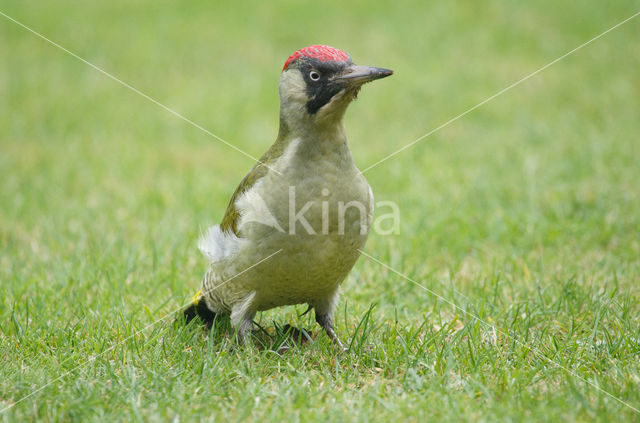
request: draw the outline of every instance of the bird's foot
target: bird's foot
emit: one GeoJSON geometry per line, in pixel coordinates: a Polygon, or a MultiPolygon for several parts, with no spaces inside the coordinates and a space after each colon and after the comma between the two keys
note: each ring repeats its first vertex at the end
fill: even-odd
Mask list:
{"type": "Polygon", "coordinates": [[[282,329],[283,333],[287,335],[296,343],[301,345],[305,343],[314,343],[311,337],[312,333],[304,329],[300,329],[289,324],[286,324],[282,329]]]}
{"type": "Polygon", "coordinates": [[[348,347],[346,349],[336,334],[333,328],[332,320],[330,315],[324,314],[316,314],[316,320],[318,324],[322,327],[334,344],[339,348],[342,353],[348,351],[348,347]]]}

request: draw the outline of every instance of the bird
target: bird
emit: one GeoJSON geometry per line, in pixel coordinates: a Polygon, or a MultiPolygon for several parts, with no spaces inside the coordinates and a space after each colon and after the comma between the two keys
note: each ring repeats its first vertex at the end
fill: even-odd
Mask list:
{"type": "Polygon", "coordinates": [[[257,312],[288,305],[308,304],[307,312],[314,309],[316,321],[339,348],[345,349],[334,329],[333,314],[341,290],[340,286],[355,264],[368,237],[373,217],[373,193],[366,179],[356,166],[348,146],[344,123],[345,112],[364,84],[394,74],[391,69],[355,65],[350,55],[339,49],[325,45],[310,45],[294,52],[285,62],[280,75],[278,87],[280,103],[279,129],[276,141],[245,176],[231,197],[221,223],[206,229],[197,245],[209,262],[200,290],[183,313],[187,322],[196,317],[210,326],[217,315],[228,315],[240,339],[244,339],[251,333],[253,318],[257,312]]]}

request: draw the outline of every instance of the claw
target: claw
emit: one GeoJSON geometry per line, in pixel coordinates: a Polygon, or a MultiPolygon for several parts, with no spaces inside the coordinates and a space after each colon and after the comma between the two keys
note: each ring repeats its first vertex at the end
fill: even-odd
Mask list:
{"type": "Polygon", "coordinates": [[[327,314],[322,315],[316,313],[316,321],[325,331],[334,344],[344,352],[347,351],[333,329],[333,326],[331,316],[327,314]]]}

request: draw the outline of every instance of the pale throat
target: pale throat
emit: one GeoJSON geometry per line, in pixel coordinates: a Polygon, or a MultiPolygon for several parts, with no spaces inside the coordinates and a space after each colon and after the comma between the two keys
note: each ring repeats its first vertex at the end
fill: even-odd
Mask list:
{"type": "Polygon", "coordinates": [[[343,90],[337,94],[326,104],[313,114],[308,113],[306,105],[309,100],[306,90],[306,85],[299,71],[293,69],[281,73],[279,85],[280,107],[280,127],[278,140],[291,139],[300,139],[304,141],[321,141],[334,144],[346,144],[346,136],[344,126],[344,115],[349,104],[353,99],[353,94],[343,90]]]}

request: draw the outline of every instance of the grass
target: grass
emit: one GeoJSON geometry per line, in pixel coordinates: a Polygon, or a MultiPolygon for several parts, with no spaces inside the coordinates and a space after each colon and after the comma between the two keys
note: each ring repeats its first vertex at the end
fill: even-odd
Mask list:
{"type": "MultiPolygon", "coordinates": [[[[344,284],[336,330],[351,346],[350,354],[339,355],[300,305],[261,313],[257,319],[270,335],[258,334],[256,347],[236,348],[228,325],[208,334],[196,326],[175,326],[170,318],[144,329],[190,299],[207,265],[195,247],[199,231],[220,219],[232,190],[252,164],[250,160],[0,16],[0,409],[46,386],[0,415],[0,421],[208,420],[317,421],[337,420],[548,421],[639,421],[639,414],[602,391],[640,408],[640,188],[638,99],[640,95],[640,20],[632,21],[367,173],[377,200],[394,200],[401,208],[401,234],[370,237],[366,251],[459,307],[455,307],[363,256],[344,284]],[[295,347],[279,356],[259,346],[260,340],[274,346],[286,337],[281,328],[287,323],[312,331],[316,342],[295,347]]],[[[304,45],[320,42],[346,49],[358,63],[394,68],[395,76],[366,87],[346,117],[354,158],[362,169],[639,10],[638,2],[563,4],[546,0],[474,4],[418,2],[401,6],[383,2],[251,3],[243,0],[227,5],[141,1],[80,4],[62,1],[42,3],[3,1],[1,10],[257,157],[277,135],[277,76],[287,55],[304,45]]]]}

